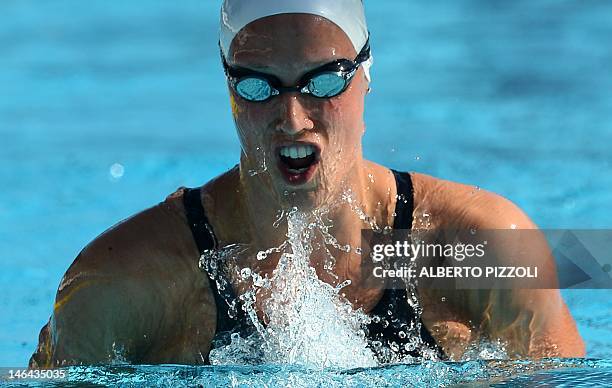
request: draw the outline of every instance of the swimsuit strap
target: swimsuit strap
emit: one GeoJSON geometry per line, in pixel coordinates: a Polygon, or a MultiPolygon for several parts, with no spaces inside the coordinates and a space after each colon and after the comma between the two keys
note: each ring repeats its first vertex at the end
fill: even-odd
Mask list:
{"type": "MultiPolygon", "coordinates": [[[[369,315],[380,317],[377,321],[373,320],[368,326],[368,335],[371,341],[380,341],[385,347],[400,349],[393,352],[403,356],[423,357],[422,350],[414,348],[411,344],[410,332],[415,322],[416,312],[408,301],[408,294],[404,282],[400,279],[394,279],[385,290],[380,300],[369,315]],[[405,335],[398,335],[403,331],[405,335]]],[[[414,204],[414,191],[410,173],[391,170],[395,178],[397,189],[397,197],[393,229],[412,230],[414,204]]],[[[435,352],[440,359],[446,359],[445,355],[419,317],[419,334],[423,343],[435,352]]],[[[386,358],[385,354],[379,354],[379,357],[386,358]]]]}
{"type": "Polygon", "coordinates": [[[395,170],[391,170],[395,178],[397,189],[397,198],[395,210],[395,216],[393,228],[396,229],[412,229],[414,205],[414,190],[410,173],[404,172],[399,172],[395,170]]]}
{"type": "MultiPolygon", "coordinates": [[[[201,188],[191,189],[184,189],[183,201],[189,226],[197,246],[199,254],[202,255],[208,251],[218,249],[218,242],[211,226],[205,213],[201,198],[201,188]]],[[[216,279],[206,270],[210,286],[214,296],[217,313],[217,318],[215,336],[220,333],[231,332],[240,327],[244,322],[244,317],[241,313],[241,309],[237,309],[238,318],[232,318],[230,314],[230,304],[238,302],[232,288],[227,279],[216,279]],[[219,281],[224,281],[226,286],[220,286],[219,281]]],[[[224,272],[219,262],[217,265],[218,277],[222,277],[224,272]]]]}
{"type": "Polygon", "coordinates": [[[184,191],[183,200],[189,225],[200,254],[201,256],[206,250],[217,249],[218,243],[207,218],[201,199],[201,188],[193,189],[186,188],[184,191]]]}

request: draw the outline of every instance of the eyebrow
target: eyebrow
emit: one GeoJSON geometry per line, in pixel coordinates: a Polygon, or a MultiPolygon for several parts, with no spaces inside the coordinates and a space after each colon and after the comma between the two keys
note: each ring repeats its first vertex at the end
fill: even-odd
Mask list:
{"type": "Polygon", "coordinates": [[[270,70],[273,68],[269,65],[267,64],[263,64],[255,63],[254,64],[250,64],[247,66],[241,65],[239,64],[229,65],[230,67],[243,69],[248,70],[258,71],[265,72],[266,70],[270,70]]]}
{"type": "MultiPolygon", "coordinates": [[[[250,71],[263,73],[274,76],[275,74],[270,71],[275,69],[274,67],[264,63],[254,63],[246,66],[239,64],[227,65],[231,68],[238,69],[246,71],[250,71]]],[[[306,70],[302,71],[301,75],[307,74],[309,72],[328,64],[333,63],[339,60],[345,59],[347,58],[337,58],[333,59],[330,59],[323,61],[309,63],[306,70]]]]}

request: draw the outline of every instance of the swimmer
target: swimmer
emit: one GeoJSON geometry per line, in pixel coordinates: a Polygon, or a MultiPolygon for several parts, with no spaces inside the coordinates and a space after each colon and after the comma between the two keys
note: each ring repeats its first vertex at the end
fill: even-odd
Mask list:
{"type": "MultiPolygon", "coordinates": [[[[329,206],[326,216],[333,225],[330,233],[342,244],[360,247],[361,229],[377,227],[402,229],[421,228],[425,217],[427,229],[536,229],[534,223],[513,203],[491,192],[421,174],[396,171],[363,158],[364,106],[370,82],[371,49],[362,0],[225,0],[222,10],[220,42],[221,60],[227,79],[231,108],[242,150],[237,166],[196,189],[180,189],[161,203],[112,227],[84,248],[67,271],[60,284],[50,320],[41,330],[38,347],[30,360],[31,368],[47,368],[78,364],[108,364],[119,351],[124,361],[136,364],[207,364],[214,339],[229,330],[242,331],[243,320],[230,312],[224,298],[240,295],[252,285],[238,278],[228,277],[229,286],[222,289],[198,266],[201,255],[235,244],[247,247],[234,261],[241,268],[248,267],[270,276],[281,255],[272,253],[266,260],[257,260],[256,253],[282,244],[287,238],[287,219],[278,221],[279,210],[298,208],[305,212],[329,206]],[[333,206],[348,191],[366,216],[366,223],[347,202],[333,206]]],[[[422,312],[420,337],[442,359],[459,360],[467,346],[480,338],[503,341],[510,357],[583,357],[586,349],[558,289],[532,290],[518,289],[440,291],[418,290],[422,312]]],[[[335,286],[349,279],[352,283],[343,290],[347,301],[371,315],[385,313],[390,306],[399,321],[410,322],[415,313],[406,301],[406,289],[366,285],[361,255],[330,248],[336,260],[332,276],[312,254],[312,264],[321,280],[335,286]]],[[[368,328],[368,338],[380,340],[385,346],[402,340],[392,325],[385,327],[372,322],[368,328]]],[[[545,242],[528,247],[534,256],[545,257],[551,267],[554,260],[545,242]]],[[[267,322],[261,308],[265,298],[258,298],[255,307],[262,322],[267,322]]],[[[504,266],[504,247],[499,248],[498,262],[489,264],[504,266]]],[[[416,349],[406,352],[418,356],[416,349]]]]}

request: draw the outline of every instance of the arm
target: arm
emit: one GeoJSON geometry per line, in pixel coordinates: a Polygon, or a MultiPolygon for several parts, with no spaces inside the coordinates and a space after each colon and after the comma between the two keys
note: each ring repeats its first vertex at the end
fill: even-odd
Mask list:
{"type": "MultiPolygon", "coordinates": [[[[558,288],[538,289],[521,288],[520,279],[513,281],[517,286],[510,289],[472,291],[472,301],[477,298],[481,301],[470,306],[481,319],[479,331],[483,335],[490,338],[498,338],[507,343],[509,356],[541,358],[539,357],[585,357],[585,346],[577,330],[576,325],[562,297],[558,288]]],[[[497,261],[491,265],[504,266],[528,266],[537,264],[539,270],[538,281],[547,286],[554,285],[558,287],[555,261],[544,236],[536,231],[537,227],[517,206],[502,197],[489,193],[484,193],[486,205],[482,211],[497,216],[489,217],[477,211],[473,214],[471,222],[481,229],[511,229],[513,224],[517,230],[530,230],[527,244],[521,244],[517,247],[510,238],[502,238],[497,242],[493,242],[493,256],[497,261]]]]}
{"type": "MultiPolygon", "coordinates": [[[[506,344],[506,353],[511,357],[582,357],[585,353],[584,344],[558,289],[525,289],[518,286],[511,289],[485,290],[422,290],[424,305],[423,321],[448,354],[457,360],[469,344],[483,338],[500,341],[506,344]],[[446,302],[439,302],[443,296],[446,302]]],[[[537,235],[535,224],[514,204],[498,195],[471,187],[437,179],[416,173],[415,198],[418,204],[415,214],[418,223],[419,213],[428,210],[436,228],[451,230],[469,230],[474,227],[479,230],[530,229],[537,235]]],[[[509,240],[489,242],[488,249],[494,249],[491,256],[496,261],[486,264],[497,266],[534,265],[533,259],[538,261],[539,268],[547,268],[538,275],[550,277],[546,283],[551,284],[556,276],[554,259],[544,238],[541,234],[539,238],[530,238],[529,244],[523,245],[517,262],[516,247],[509,240]]],[[[499,236],[508,236],[501,232],[499,236]]]]}
{"type": "MultiPolygon", "coordinates": [[[[73,276],[69,271],[64,279],[70,279],[70,284],[59,288],[52,316],[49,322],[41,332],[41,342],[30,362],[30,366],[43,367],[53,367],[78,364],[101,364],[124,360],[135,361],[141,359],[157,334],[157,328],[151,323],[158,319],[161,312],[147,290],[146,284],[127,278],[115,277],[110,274],[80,275],[73,276]]],[[[82,260],[86,257],[81,255],[76,261],[82,260]]],[[[81,266],[77,264],[74,268],[78,271],[81,266]]]]}
{"type": "Polygon", "coordinates": [[[97,238],[80,254],[62,279],[50,321],[41,331],[39,346],[29,362],[31,367],[55,367],[64,365],[109,363],[114,360],[135,363],[202,363],[208,353],[216,322],[214,302],[206,276],[200,272],[197,263],[198,254],[184,219],[181,205],[172,199],[141,213],[114,227],[97,238]]]}

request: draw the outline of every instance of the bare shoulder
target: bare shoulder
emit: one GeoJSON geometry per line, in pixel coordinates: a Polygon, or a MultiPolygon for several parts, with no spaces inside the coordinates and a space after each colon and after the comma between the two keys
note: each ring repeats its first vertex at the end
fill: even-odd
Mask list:
{"type": "Polygon", "coordinates": [[[101,234],[83,249],[68,271],[76,269],[80,272],[92,270],[107,274],[120,273],[124,275],[133,274],[140,276],[152,275],[162,267],[171,264],[175,266],[181,266],[187,257],[192,258],[197,254],[187,223],[182,204],[182,198],[183,190],[179,190],[164,201],[152,207],[138,213],[118,223],[101,234]]]}
{"type": "Polygon", "coordinates": [[[412,173],[415,205],[415,220],[417,224],[426,220],[433,223],[432,227],[439,228],[470,228],[493,229],[532,229],[536,227],[527,215],[515,204],[508,199],[498,194],[486,190],[477,186],[450,181],[419,173],[412,173]]]}
{"type": "MultiPolygon", "coordinates": [[[[529,289],[518,286],[507,289],[477,290],[422,290],[423,320],[439,343],[452,358],[458,358],[469,342],[477,341],[481,338],[500,340],[507,345],[506,349],[510,357],[523,357],[584,356],[584,345],[577,331],[575,323],[560,294],[559,289],[529,289]]],[[[526,214],[515,204],[500,195],[472,186],[417,173],[412,174],[415,198],[415,225],[435,229],[466,230],[474,228],[488,230],[529,230],[530,235],[529,244],[517,245],[511,234],[496,232],[495,238],[489,240],[487,265],[538,265],[541,270],[541,278],[545,284],[553,284],[556,274],[554,259],[545,238],[526,214]]]]}
{"type": "Polygon", "coordinates": [[[201,352],[206,351],[214,330],[215,313],[214,300],[206,277],[198,267],[199,254],[187,223],[182,200],[183,190],[179,190],[164,201],[121,222],[104,232],[83,249],[67,271],[60,283],[51,319],[41,332],[40,343],[30,362],[32,367],[53,366],[86,363],[110,362],[117,353],[130,361],[155,363],[160,362],[196,362],[202,358],[201,352]],[[188,336],[192,343],[187,346],[188,336]]]}

